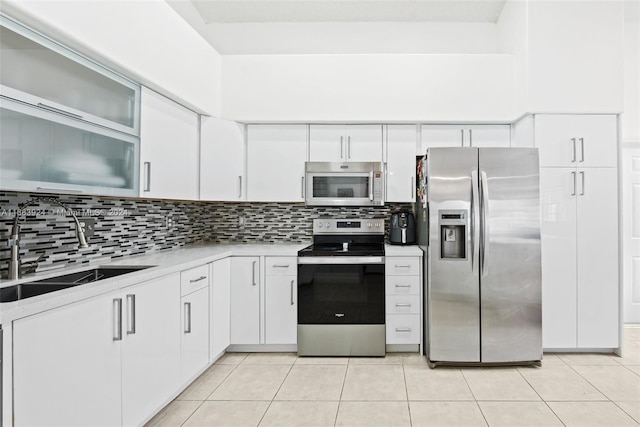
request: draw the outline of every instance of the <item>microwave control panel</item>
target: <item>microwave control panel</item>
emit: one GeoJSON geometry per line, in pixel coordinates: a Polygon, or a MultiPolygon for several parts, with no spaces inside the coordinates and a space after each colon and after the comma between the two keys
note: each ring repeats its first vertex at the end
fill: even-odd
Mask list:
{"type": "Polygon", "coordinates": [[[383,189],[384,185],[383,178],[383,173],[379,171],[375,171],[373,174],[373,201],[377,204],[381,205],[384,203],[383,198],[383,189]]]}

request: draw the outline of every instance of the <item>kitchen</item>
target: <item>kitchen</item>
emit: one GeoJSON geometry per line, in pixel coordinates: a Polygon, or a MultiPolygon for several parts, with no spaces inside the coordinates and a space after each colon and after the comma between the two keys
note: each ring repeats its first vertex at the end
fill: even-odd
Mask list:
{"type": "MultiPolygon", "coordinates": [[[[91,76],[84,81],[90,94],[138,99],[140,111],[124,102],[108,122],[70,95],[63,104],[93,115],[82,120],[42,108],[22,138],[22,144],[31,143],[27,131],[44,132],[36,120],[59,123],[58,134],[73,128],[109,141],[109,149],[85,150],[94,140],[60,146],[72,155],[57,157],[35,145],[18,155],[13,128],[2,123],[2,241],[9,241],[15,209],[32,198],[51,194],[89,219],[88,248],[78,248],[74,224],[59,206],[41,203],[21,220],[21,254],[23,263],[37,262],[39,277],[110,263],[132,265],[139,254],[153,267],[105,284],[100,293],[117,296],[108,300],[108,314],[135,306],[127,286],[168,275],[185,282],[185,295],[172,283],[179,310],[197,310],[206,280],[190,282],[204,276],[210,281],[209,305],[212,318],[218,315],[236,325],[259,325],[243,330],[231,350],[251,352],[247,360],[260,356],[252,351],[295,351],[295,312],[288,303],[295,273],[274,266],[295,262],[296,253],[312,241],[312,220],[325,214],[337,218],[384,217],[387,228],[391,212],[412,209],[415,201],[414,160],[431,146],[458,145],[534,146],[540,149],[542,206],[543,344],[545,350],[619,352],[625,340],[622,330],[622,280],[631,277],[634,243],[624,233],[632,216],[624,168],[639,139],[637,88],[637,2],[499,2],[481,22],[411,22],[398,18],[400,24],[373,22],[294,23],[257,22],[215,23],[218,2],[2,2],[3,13],[81,54],[74,59],[111,80],[104,91],[91,76]],[[388,170],[385,207],[305,206],[305,161],[339,161],[341,156],[354,156],[351,161],[384,161],[388,170]],[[245,280],[256,286],[224,306],[211,307],[241,288],[213,288],[217,280],[228,283],[245,280]],[[587,277],[614,287],[596,297],[575,289],[587,277]],[[269,309],[268,283],[278,283],[286,304],[269,309]],[[558,199],[566,183],[569,192],[597,191],[597,199],[558,199]],[[382,36],[389,27],[406,36],[395,44],[382,36]],[[312,42],[328,32],[340,42],[335,45],[312,42]],[[550,295],[544,283],[574,283],[550,295]],[[562,153],[550,148],[568,126],[562,153]],[[589,145],[590,133],[603,131],[602,144],[589,145]],[[230,41],[216,50],[205,39],[230,41]],[[607,122],[589,131],[597,117],[607,122]],[[203,242],[213,245],[211,251],[194,246],[203,242]],[[556,244],[545,246],[545,232],[556,244]],[[281,320],[283,328],[268,329],[281,320]],[[573,223],[573,234],[562,232],[573,223]],[[124,31],[141,25],[144,31],[124,31]]],[[[189,375],[169,374],[173,396],[227,348],[212,331],[205,360],[193,362],[189,375]]],[[[12,425],[12,415],[23,414],[24,399],[13,401],[7,390],[26,394],[3,368],[3,425],[12,425]]],[[[136,367],[119,358],[113,369],[123,374],[123,384],[95,378],[105,396],[137,394],[128,387],[125,371],[136,367]]],[[[131,424],[146,422],[171,399],[164,395],[160,405],[100,409],[106,413],[133,414],[131,424]]],[[[629,404],[637,395],[612,397],[606,393],[606,412],[634,416],[629,404]]],[[[4,342],[12,342],[38,361],[46,354],[37,354],[3,323],[4,342]]],[[[17,320],[50,309],[43,297],[11,315],[17,320]]],[[[69,304],[75,298],[96,299],[100,296],[79,288],[60,292],[59,304],[69,304]]],[[[386,258],[420,257],[415,247],[386,246],[386,258]]],[[[157,341],[157,348],[177,359],[187,343],[157,341]]],[[[145,329],[143,291],[135,296],[140,325],[123,325],[128,331],[145,329]]],[[[122,335],[122,354],[135,350],[135,333],[122,335]]],[[[419,353],[420,336],[397,350],[419,353]]],[[[8,347],[4,344],[3,367],[17,363],[8,347]]],[[[33,111],[18,102],[10,111],[29,116],[33,111]]],[[[9,269],[9,244],[2,251],[2,269],[9,269]]],[[[482,413],[491,425],[490,404],[479,402],[482,413]]],[[[564,360],[554,354],[545,354],[544,366],[564,360]]],[[[595,384],[603,373],[583,373],[595,384]]],[[[620,380],[632,390],[638,378],[620,380]]],[[[167,330],[191,326],[167,323],[167,330]]],[[[61,75],[56,80],[63,91],[66,83],[61,75]]]]}

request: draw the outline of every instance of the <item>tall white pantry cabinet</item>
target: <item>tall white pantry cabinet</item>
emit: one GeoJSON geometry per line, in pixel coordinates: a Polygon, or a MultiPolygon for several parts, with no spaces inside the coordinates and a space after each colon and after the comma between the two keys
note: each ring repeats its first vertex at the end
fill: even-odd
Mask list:
{"type": "Polygon", "coordinates": [[[542,250],[543,344],[545,349],[615,349],[619,347],[618,209],[617,152],[617,119],[615,115],[596,114],[566,115],[535,115],[533,128],[535,144],[540,152],[541,220],[542,250]]]}

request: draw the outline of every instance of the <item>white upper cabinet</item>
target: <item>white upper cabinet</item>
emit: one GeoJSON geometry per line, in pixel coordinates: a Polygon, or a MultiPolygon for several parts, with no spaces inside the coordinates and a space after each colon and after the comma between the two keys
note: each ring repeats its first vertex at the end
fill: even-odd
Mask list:
{"type": "Polygon", "coordinates": [[[382,125],[310,125],[309,161],[344,162],[352,161],[373,162],[381,162],[383,158],[383,152],[382,125]]]}
{"type": "Polygon", "coordinates": [[[199,180],[198,171],[198,141],[199,131],[198,114],[144,87],[142,93],[141,120],[141,141],[140,196],[148,198],[157,198],[197,200],[199,180]]]}
{"type": "Polygon", "coordinates": [[[202,116],[201,121],[200,181],[200,200],[233,201],[241,201],[246,199],[245,144],[245,126],[236,122],[210,117],[202,116]]]}
{"type": "Polygon", "coordinates": [[[307,158],[307,125],[247,125],[247,200],[252,201],[289,202],[299,202],[304,201],[304,188],[305,162],[307,158]]]}
{"type": "Polygon", "coordinates": [[[536,145],[540,150],[540,166],[561,167],[565,166],[582,167],[617,167],[617,119],[615,115],[535,115],[535,137],[536,145]]]}
{"type": "Polygon", "coordinates": [[[510,147],[511,130],[509,125],[423,125],[421,131],[421,149],[415,154],[423,155],[428,148],[437,147],[510,147]]]}
{"type": "Polygon", "coordinates": [[[36,108],[52,112],[61,116],[93,123],[137,136],[139,124],[138,110],[140,91],[139,86],[115,73],[110,71],[53,41],[24,27],[3,15],[0,19],[0,48],[2,52],[2,61],[0,61],[0,95],[18,100],[36,108]]]}
{"type": "Polygon", "coordinates": [[[417,129],[416,125],[387,125],[387,157],[386,202],[414,202],[416,193],[415,179],[416,171],[416,162],[415,149],[417,141],[417,129]]]}

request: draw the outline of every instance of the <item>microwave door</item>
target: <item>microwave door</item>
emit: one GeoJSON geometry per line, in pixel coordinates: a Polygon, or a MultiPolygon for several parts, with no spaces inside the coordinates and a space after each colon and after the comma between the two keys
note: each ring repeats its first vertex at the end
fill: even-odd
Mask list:
{"type": "Polygon", "coordinates": [[[372,184],[370,174],[366,173],[344,173],[340,174],[326,173],[313,173],[308,176],[307,181],[307,204],[320,205],[333,205],[342,206],[355,205],[355,206],[371,204],[372,184]]]}

